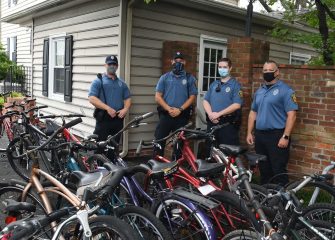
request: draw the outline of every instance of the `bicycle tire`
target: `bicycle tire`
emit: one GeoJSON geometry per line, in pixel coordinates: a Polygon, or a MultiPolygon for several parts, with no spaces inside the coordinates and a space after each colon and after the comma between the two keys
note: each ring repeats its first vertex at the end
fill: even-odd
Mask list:
{"type": "MultiPolygon", "coordinates": [[[[319,231],[326,236],[329,240],[333,240],[335,236],[335,226],[334,224],[323,221],[309,221],[310,224],[319,231]]],[[[292,230],[291,235],[294,231],[295,232],[298,234],[299,238],[299,240],[318,240],[321,238],[309,228],[306,229],[306,226],[304,226],[300,224],[299,224],[292,230]]]]}
{"type": "MultiPolygon", "coordinates": [[[[229,229],[229,231],[233,231],[234,230],[243,228],[246,229],[250,227],[253,227],[260,232],[261,228],[256,218],[255,214],[253,214],[247,206],[245,201],[237,195],[231,192],[223,191],[216,191],[211,193],[207,196],[209,196],[217,200],[222,203],[225,209],[230,216],[232,221],[235,220],[234,225],[238,228],[234,229],[229,229]],[[238,217],[236,216],[240,216],[242,217],[241,222],[234,218],[238,217]],[[251,226],[248,224],[244,224],[243,221],[248,221],[251,225],[251,226]]],[[[223,222],[226,226],[227,224],[228,223],[223,222]]],[[[225,220],[223,218],[223,216],[221,220],[225,220]]],[[[226,220],[229,222],[228,218],[226,220]]]]}
{"type": "Polygon", "coordinates": [[[205,240],[203,239],[212,240],[217,239],[215,230],[210,220],[206,214],[192,203],[186,199],[184,199],[172,194],[168,194],[167,196],[163,196],[157,204],[153,205],[151,209],[152,211],[160,221],[162,221],[165,226],[169,226],[169,230],[175,239],[180,239],[205,240]],[[192,220],[191,217],[194,216],[194,221],[191,227],[194,229],[185,229],[187,226],[187,222],[182,218],[185,217],[187,221],[192,220]],[[182,212],[178,211],[173,211],[174,209],[179,210],[186,209],[190,215],[186,215],[186,212],[182,212]],[[191,235],[184,237],[179,235],[187,233],[188,231],[191,235]],[[197,230],[195,224],[198,224],[199,230],[197,230]],[[177,228],[171,228],[173,223],[175,227],[177,228]],[[177,225],[183,223],[182,227],[177,225]],[[174,205],[180,208],[173,208],[174,205]],[[171,221],[170,217],[171,217],[174,222],[169,222],[171,221]],[[181,222],[177,222],[178,219],[183,221],[181,222]],[[160,214],[165,214],[163,216],[160,214]],[[183,229],[180,228],[183,227],[183,229]]]}
{"type": "MultiPolygon", "coordinates": [[[[0,227],[3,228],[2,222],[3,224],[4,222],[3,220],[4,216],[1,212],[5,209],[5,199],[12,199],[17,201],[21,201],[22,200],[22,196],[23,188],[17,184],[14,185],[6,183],[1,183],[0,188],[0,208],[2,211],[0,211],[0,227]]],[[[43,214],[44,216],[46,213],[46,211],[38,195],[32,191],[28,191],[26,199],[23,199],[23,201],[32,203],[36,206],[36,210],[35,214],[39,215],[43,214]]]]}
{"type": "MultiPolygon", "coordinates": [[[[335,187],[325,182],[317,181],[314,180],[310,182],[299,191],[296,194],[298,198],[306,199],[306,196],[308,196],[308,194],[313,194],[315,187],[319,187],[320,191],[317,197],[315,202],[304,201],[304,206],[309,205],[316,203],[325,202],[332,203],[335,198],[335,187]]],[[[291,183],[287,186],[287,190],[290,190],[294,188],[299,185],[302,181],[303,180],[299,181],[296,181],[291,183]]]]}
{"type": "Polygon", "coordinates": [[[316,220],[326,221],[335,224],[335,206],[334,204],[326,203],[318,203],[311,205],[303,209],[303,215],[306,219],[313,220],[313,221],[316,220]]]}
{"type": "Polygon", "coordinates": [[[261,238],[259,238],[257,233],[249,230],[236,230],[234,231],[233,231],[224,236],[222,240],[258,240],[261,238]]]}
{"type": "MultiPolygon", "coordinates": [[[[92,232],[92,237],[90,238],[94,239],[95,234],[99,234],[106,233],[105,231],[108,231],[108,236],[104,236],[108,238],[99,238],[102,239],[109,239],[128,240],[132,239],[137,240],[141,240],[139,236],[128,224],[121,220],[113,216],[97,216],[89,219],[89,225],[92,232]],[[115,237],[110,236],[110,234],[115,234],[119,237],[117,238],[113,238],[115,237]]],[[[82,231],[79,239],[82,239],[82,231]]]]}
{"type": "Polygon", "coordinates": [[[117,208],[115,211],[116,216],[126,222],[131,226],[136,225],[136,222],[132,222],[140,218],[145,221],[134,227],[135,230],[140,231],[139,235],[140,235],[142,239],[146,239],[155,240],[153,239],[162,240],[174,240],[170,233],[165,227],[162,222],[157,219],[155,215],[149,211],[143,208],[135,206],[127,206],[123,208],[117,208]],[[147,228],[151,227],[152,232],[147,232],[147,228]],[[156,235],[151,235],[151,233],[156,233],[156,235]],[[141,231],[145,229],[145,232],[141,231]],[[130,221],[132,224],[129,224],[130,221]]]}

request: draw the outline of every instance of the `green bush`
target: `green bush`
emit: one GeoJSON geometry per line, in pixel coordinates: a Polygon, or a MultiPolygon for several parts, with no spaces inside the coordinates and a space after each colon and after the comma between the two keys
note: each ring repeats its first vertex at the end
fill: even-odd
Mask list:
{"type": "Polygon", "coordinates": [[[6,51],[5,53],[4,49],[0,43],[0,80],[2,80],[6,78],[8,72],[10,67],[13,63],[14,62],[10,61],[8,57],[6,51]]]}

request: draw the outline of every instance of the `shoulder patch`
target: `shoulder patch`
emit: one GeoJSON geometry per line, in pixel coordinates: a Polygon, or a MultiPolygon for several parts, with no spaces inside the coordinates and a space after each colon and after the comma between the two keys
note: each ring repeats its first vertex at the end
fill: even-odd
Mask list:
{"type": "Polygon", "coordinates": [[[297,104],[297,99],[295,93],[292,93],[291,98],[293,102],[297,104]]]}
{"type": "Polygon", "coordinates": [[[238,93],[239,97],[242,98],[243,96],[243,91],[241,89],[238,93]]]}

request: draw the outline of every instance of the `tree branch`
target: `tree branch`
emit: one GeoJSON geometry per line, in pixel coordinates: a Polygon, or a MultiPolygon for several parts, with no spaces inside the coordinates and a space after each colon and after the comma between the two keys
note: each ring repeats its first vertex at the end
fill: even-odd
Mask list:
{"type": "Polygon", "coordinates": [[[322,5],[329,16],[331,18],[334,20],[335,20],[335,15],[329,8],[326,4],[319,0],[315,0],[317,1],[322,5]]]}
{"type": "Polygon", "coordinates": [[[266,11],[270,13],[270,12],[274,12],[273,11],[269,5],[267,4],[265,0],[259,0],[259,1],[265,9],[266,11]]]}

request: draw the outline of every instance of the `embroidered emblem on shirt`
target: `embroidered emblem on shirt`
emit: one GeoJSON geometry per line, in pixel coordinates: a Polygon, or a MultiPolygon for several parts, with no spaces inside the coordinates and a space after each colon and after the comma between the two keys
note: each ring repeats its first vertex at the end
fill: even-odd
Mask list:
{"type": "Polygon", "coordinates": [[[294,92],[291,96],[292,101],[296,104],[297,104],[297,99],[295,94],[294,92]]]}
{"type": "Polygon", "coordinates": [[[185,79],[183,79],[182,82],[183,85],[186,85],[187,84],[187,80],[185,79]]]}
{"type": "Polygon", "coordinates": [[[241,89],[238,93],[239,97],[242,98],[243,96],[243,91],[241,89]]]}
{"type": "Polygon", "coordinates": [[[118,87],[122,87],[122,82],[119,81],[118,85],[120,86],[118,87]]]}
{"type": "Polygon", "coordinates": [[[274,96],[278,94],[279,93],[279,89],[275,89],[273,92],[273,94],[274,96]]]}
{"type": "Polygon", "coordinates": [[[231,88],[230,90],[230,87],[227,87],[225,90],[227,93],[230,92],[231,88]]]}

